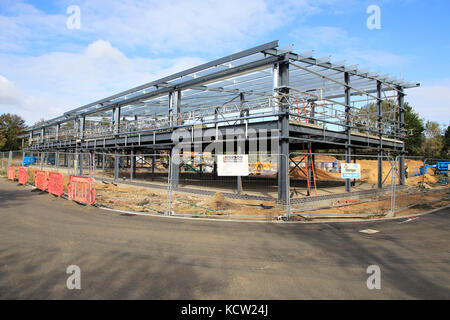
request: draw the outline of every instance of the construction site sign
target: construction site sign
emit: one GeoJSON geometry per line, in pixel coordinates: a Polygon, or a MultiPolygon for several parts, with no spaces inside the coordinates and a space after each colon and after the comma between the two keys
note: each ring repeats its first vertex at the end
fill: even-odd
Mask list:
{"type": "Polygon", "coordinates": [[[361,175],[360,164],[350,163],[341,163],[341,177],[344,179],[360,179],[361,177],[361,175]]]}
{"type": "Polygon", "coordinates": [[[248,155],[217,155],[217,168],[218,176],[249,176],[248,159],[248,155]]]}

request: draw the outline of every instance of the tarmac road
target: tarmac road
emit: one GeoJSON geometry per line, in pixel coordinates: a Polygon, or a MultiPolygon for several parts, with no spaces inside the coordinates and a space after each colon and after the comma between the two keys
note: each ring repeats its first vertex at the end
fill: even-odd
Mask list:
{"type": "Polygon", "coordinates": [[[0,178],[0,299],[446,299],[450,299],[449,209],[423,216],[417,220],[399,224],[400,220],[370,223],[308,224],[220,222],[123,215],[91,207],[86,207],[23,187],[0,178]],[[70,290],[65,286],[68,275],[65,270],[71,264],[81,268],[81,290],[70,290]],[[369,290],[366,285],[368,265],[378,265],[381,270],[381,290],[369,290]],[[370,235],[358,232],[367,228],[379,230],[376,234],[370,235]]]}

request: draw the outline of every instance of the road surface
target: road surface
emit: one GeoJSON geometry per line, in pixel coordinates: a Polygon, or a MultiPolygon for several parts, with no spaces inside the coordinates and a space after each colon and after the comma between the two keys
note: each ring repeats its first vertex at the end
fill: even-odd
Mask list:
{"type": "Polygon", "coordinates": [[[84,207],[0,178],[0,299],[450,299],[450,257],[449,253],[450,209],[423,216],[411,222],[403,223],[399,220],[370,223],[300,224],[219,222],[126,215],[90,207],[84,207]],[[69,290],[65,284],[69,276],[66,272],[68,265],[78,265],[81,271],[81,290],[69,290]],[[369,265],[378,265],[381,271],[381,289],[368,290],[366,283],[368,276],[366,270],[369,265]],[[368,228],[378,230],[376,234],[365,234],[358,231],[368,228]]]}

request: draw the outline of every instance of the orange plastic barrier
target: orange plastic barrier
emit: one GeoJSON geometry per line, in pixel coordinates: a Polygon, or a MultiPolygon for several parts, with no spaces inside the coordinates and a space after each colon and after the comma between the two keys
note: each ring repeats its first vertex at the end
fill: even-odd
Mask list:
{"type": "Polygon", "coordinates": [[[92,178],[74,176],[70,176],[69,181],[68,194],[69,200],[72,200],[90,205],[95,203],[95,180],[92,178]]]}
{"type": "Polygon", "coordinates": [[[35,178],[35,184],[36,188],[41,189],[39,190],[45,191],[47,190],[48,184],[47,176],[46,172],[42,171],[36,171],[35,178]]]}
{"type": "Polygon", "coordinates": [[[50,172],[48,176],[48,192],[59,197],[63,195],[63,189],[64,191],[63,184],[63,176],[62,174],[54,173],[50,172]]]}
{"type": "Polygon", "coordinates": [[[7,175],[9,180],[13,180],[14,182],[15,178],[15,167],[8,167],[8,171],[7,175]]]}
{"type": "Polygon", "coordinates": [[[18,180],[19,184],[26,185],[27,183],[27,169],[25,168],[21,168],[19,169],[18,180]]]}

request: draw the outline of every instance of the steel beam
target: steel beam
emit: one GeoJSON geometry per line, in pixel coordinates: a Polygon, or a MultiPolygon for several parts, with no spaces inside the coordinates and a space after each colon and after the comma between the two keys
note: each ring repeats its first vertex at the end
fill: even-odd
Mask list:
{"type": "MultiPolygon", "coordinates": [[[[225,57],[211,61],[195,67],[179,72],[157,80],[133,88],[119,93],[68,111],[63,116],[57,117],[47,121],[47,125],[57,123],[62,123],[74,118],[74,114],[92,107],[99,105],[102,107],[106,104],[111,104],[111,101],[127,95],[141,91],[147,88],[153,87],[164,84],[170,81],[204,70],[221,65],[222,64],[236,60],[271,49],[278,47],[278,40],[270,42],[243,51],[229,55],[225,57]]],[[[38,129],[43,126],[36,126],[34,129],[38,129]]],[[[97,112],[97,110],[93,112],[97,112]]]]}

